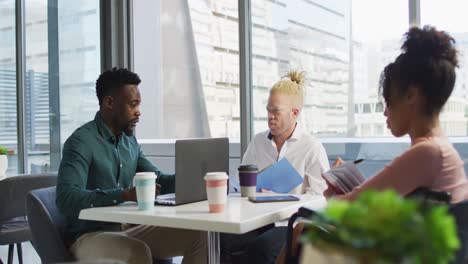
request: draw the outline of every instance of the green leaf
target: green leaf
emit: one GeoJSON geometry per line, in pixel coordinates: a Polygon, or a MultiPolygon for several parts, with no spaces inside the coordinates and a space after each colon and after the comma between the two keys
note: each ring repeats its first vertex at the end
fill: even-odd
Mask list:
{"type": "Polygon", "coordinates": [[[2,147],[0,147],[0,155],[7,155],[8,151],[6,148],[2,147]]]}
{"type": "Polygon", "coordinates": [[[330,201],[326,209],[320,214],[313,217],[307,233],[303,241],[337,246],[341,248],[345,248],[354,254],[365,256],[376,253],[376,262],[391,263],[399,262],[408,260],[413,263],[445,263],[453,259],[455,252],[459,245],[454,218],[448,212],[447,206],[424,206],[418,201],[403,198],[392,190],[379,192],[371,191],[363,193],[353,202],[334,200],[330,201]]]}

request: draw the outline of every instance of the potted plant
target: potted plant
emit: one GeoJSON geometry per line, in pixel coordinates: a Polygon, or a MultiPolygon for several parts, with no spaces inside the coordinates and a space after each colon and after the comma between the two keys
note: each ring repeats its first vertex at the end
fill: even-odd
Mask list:
{"type": "Polygon", "coordinates": [[[448,207],[444,205],[428,205],[415,200],[403,198],[393,191],[385,191],[381,192],[369,191],[364,193],[353,202],[334,200],[330,201],[326,209],[312,218],[310,227],[302,239],[305,244],[302,259],[302,263],[320,263],[320,259],[327,263],[447,263],[454,258],[455,252],[459,245],[459,241],[457,237],[455,220],[448,212],[448,207]]]}
{"type": "Polygon", "coordinates": [[[5,174],[8,168],[8,162],[7,155],[9,152],[6,148],[2,147],[0,147],[0,179],[4,178],[6,176],[5,174]]]}

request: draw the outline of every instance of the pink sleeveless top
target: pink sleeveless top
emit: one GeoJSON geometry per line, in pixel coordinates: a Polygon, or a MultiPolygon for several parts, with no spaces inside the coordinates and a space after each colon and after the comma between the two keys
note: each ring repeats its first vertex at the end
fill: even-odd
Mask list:
{"type": "Polygon", "coordinates": [[[376,175],[350,192],[338,198],[353,200],[360,193],[369,189],[380,190],[389,189],[393,189],[403,196],[410,193],[419,187],[426,187],[435,191],[446,191],[451,193],[452,197],[451,203],[457,203],[468,198],[468,181],[464,169],[464,163],[455,149],[446,136],[439,136],[435,137],[422,137],[415,140],[409,150],[405,152],[388,165],[376,175]]]}

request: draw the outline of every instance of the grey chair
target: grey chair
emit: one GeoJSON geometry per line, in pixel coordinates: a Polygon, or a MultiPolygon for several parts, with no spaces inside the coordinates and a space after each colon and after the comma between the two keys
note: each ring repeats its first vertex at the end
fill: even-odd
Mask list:
{"type": "MultiPolygon", "coordinates": [[[[33,245],[40,257],[43,264],[52,263],[74,261],[75,259],[71,254],[65,243],[66,237],[66,219],[59,211],[56,205],[56,187],[52,187],[31,191],[27,196],[26,202],[27,208],[27,214],[32,235],[32,239],[33,245]]],[[[155,259],[153,263],[162,264],[167,264],[172,263],[172,258],[167,259],[155,259]]]]}
{"type": "Polygon", "coordinates": [[[456,222],[457,228],[457,233],[460,243],[460,247],[456,254],[456,258],[454,263],[459,264],[464,264],[468,263],[468,200],[450,206],[449,211],[454,217],[456,222]]]}
{"type": "Polygon", "coordinates": [[[32,239],[33,245],[41,259],[41,262],[45,264],[50,263],[72,261],[74,260],[65,243],[66,219],[59,211],[56,205],[56,186],[32,191],[27,196],[26,202],[27,208],[27,214],[32,235],[32,239]]]}
{"type": "Polygon", "coordinates": [[[2,205],[0,208],[0,245],[9,245],[8,256],[8,262],[9,264],[13,263],[14,246],[16,243],[17,249],[19,263],[22,263],[22,249],[21,244],[22,242],[31,241],[31,234],[26,216],[26,210],[25,203],[27,193],[32,190],[56,185],[56,174],[36,174],[34,175],[22,175],[6,178],[0,181],[0,204],[2,205]]]}

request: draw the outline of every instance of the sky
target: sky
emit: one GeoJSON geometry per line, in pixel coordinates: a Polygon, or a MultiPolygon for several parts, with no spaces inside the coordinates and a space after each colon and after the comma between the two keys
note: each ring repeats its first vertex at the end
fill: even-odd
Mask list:
{"type": "Polygon", "coordinates": [[[408,28],[409,21],[408,8],[408,0],[352,0],[352,7],[353,38],[357,41],[368,42],[379,42],[386,39],[399,39],[408,28]]]}
{"type": "Polygon", "coordinates": [[[468,32],[468,18],[467,14],[468,8],[468,0],[420,0],[421,4],[421,25],[430,24],[435,26],[439,29],[447,31],[451,33],[459,33],[468,32]]]}
{"type": "MultiPolygon", "coordinates": [[[[409,25],[408,0],[352,0],[352,7],[353,35],[355,40],[366,42],[376,42],[387,39],[397,39],[401,38],[403,33],[407,31],[409,25]]],[[[421,10],[421,25],[430,24],[435,26],[439,29],[447,31],[450,33],[457,33],[468,32],[468,16],[466,15],[468,8],[468,0],[420,0],[421,10]]]]}

